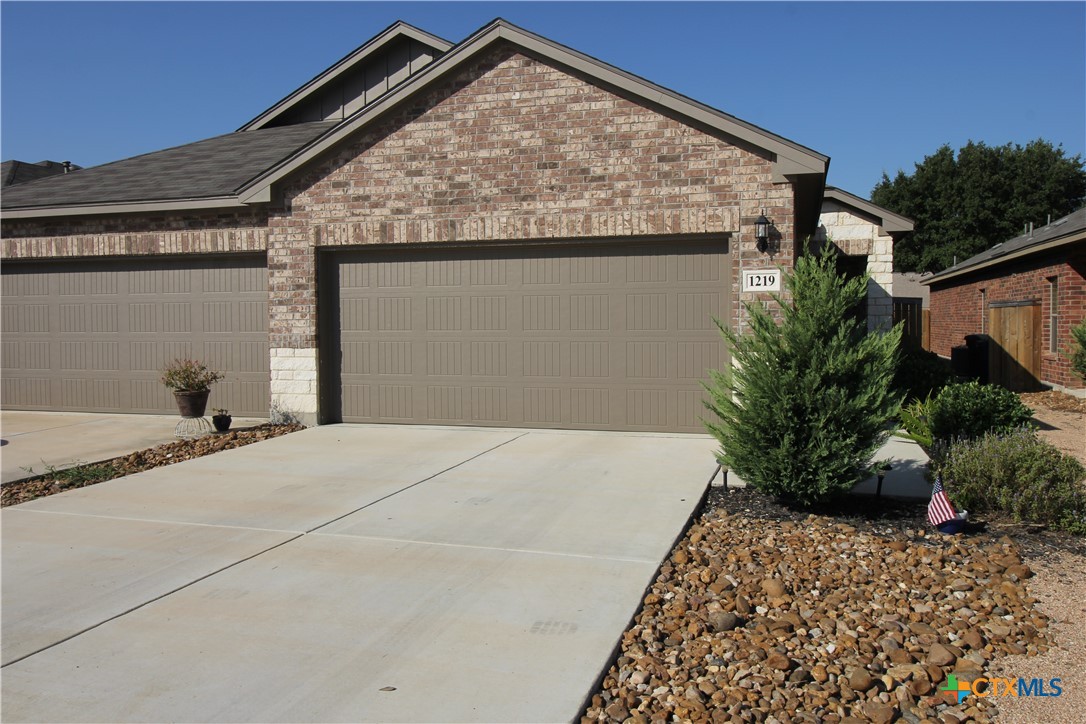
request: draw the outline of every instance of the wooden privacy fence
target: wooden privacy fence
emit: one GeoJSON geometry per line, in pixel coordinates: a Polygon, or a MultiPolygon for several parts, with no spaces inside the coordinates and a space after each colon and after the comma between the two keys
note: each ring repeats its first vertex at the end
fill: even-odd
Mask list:
{"type": "Polygon", "coordinates": [[[893,303],[893,324],[904,322],[903,335],[903,340],[911,343],[928,351],[930,342],[930,319],[929,310],[923,309],[921,298],[894,298],[893,303]]]}

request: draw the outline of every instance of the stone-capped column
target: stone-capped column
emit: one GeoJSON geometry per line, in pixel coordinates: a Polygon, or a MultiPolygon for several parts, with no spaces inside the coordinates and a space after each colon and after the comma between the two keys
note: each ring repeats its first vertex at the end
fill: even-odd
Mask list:
{"type": "Polygon", "coordinates": [[[312,426],[318,423],[319,403],[317,330],[316,254],[314,234],[301,225],[277,225],[270,234],[268,256],[269,290],[270,385],[272,420],[296,421],[312,426]]]}

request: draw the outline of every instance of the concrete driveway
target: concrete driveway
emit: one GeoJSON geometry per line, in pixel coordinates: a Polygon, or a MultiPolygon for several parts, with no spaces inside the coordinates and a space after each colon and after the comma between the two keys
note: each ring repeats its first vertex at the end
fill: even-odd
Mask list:
{"type": "Polygon", "coordinates": [[[340,425],[320,427],[3,510],[3,644],[2,699],[5,721],[237,721],[538,722],[573,720],[605,667],[652,577],[698,503],[715,468],[710,437],[455,428],[340,425]]]}

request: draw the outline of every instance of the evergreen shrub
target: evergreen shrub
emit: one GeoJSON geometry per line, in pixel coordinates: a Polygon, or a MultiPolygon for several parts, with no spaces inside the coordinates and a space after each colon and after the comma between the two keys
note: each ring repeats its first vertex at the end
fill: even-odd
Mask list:
{"type": "Polygon", "coordinates": [[[887,333],[868,333],[848,312],[865,298],[867,279],[838,276],[833,253],[801,257],[794,271],[783,276],[792,300],[773,295],[783,317],[779,325],[762,304],[746,304],[751,332],[738,336],[717,319],[717,326],[730,347],[735,367],[710,373],[706,406],[712,415],[704,424],[720,443],[719,461],[755,488],[785,500],[810,505],[849,490],[872,470],[872,457],[888,437],[888,425],[898,414],[901,399],[891,388],[901,331],[900,324],[887,333]]]}
{"type": "Polygon", "coordinates": [[[932,437],[937,440],[951,440],[961,438],[977,438],[989,432],[1008,432],[1024,425],[1031,419],[1033,411],[1022,403],[1018,395],[998,385],[984,385],[974,380],[943,387],[927,406],[927,419],[932,437]]]}
{"type": "Polygon", "coordinates": [[[913,343],[903,343],[894,379],[894,386],[908,401],[925,400],[944,387],[954,382],[956,378],[947,362],[934,353],[920,348],[913,343]]]}
{"type": "Polygon", "coordinates": [[[1079,324],[1071,329],[1072,335],[1074,342],[1072,346],[1070,356],[1071,368],[1074,374],[1086,382],[1086,318],[1079,324]]]}

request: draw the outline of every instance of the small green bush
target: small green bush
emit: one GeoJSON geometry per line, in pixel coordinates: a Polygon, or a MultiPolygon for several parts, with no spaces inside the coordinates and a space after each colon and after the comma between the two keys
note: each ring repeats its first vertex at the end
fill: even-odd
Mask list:
{"type": "Polygon", "coordinates": [[[926,450],[932,448],[934,440],[929,422],[930,418],[931,399],[917,400],[908,405],[903,407],[900,414],[902,431],[901,429],[898,434],[919,444],[926,450]]]}
{"type": "Polygon", "coordinates": [[[216,371],[211,370],[205,363],[190,359],[175,359],[162,371],[161,382],[168,388],[176,392],[188,392],[205,391],[210,389],[210,385],[223,379],[224,375],[216,371]]]}
{"type": "Polygon", "coordinates": [[[978,438],[989,432],[1007,432],[1027,424],[1033,415],[1032,410],[1024,405],[1016,394],[998,385],[984,385],[974,381],[945,386],[933,399],[928,407],[928,422],[934,440],[951,440],[961,438],[978,438]]]}
{"type": "Polygon", "coordinates": [[[900,351],[898,363],[893,382],[894,388],[904,395],[906,401],[925,400],[946,386],[954,382],[956,378],[947,362],[934,353],[922,349],[913,344],[904,342],[900,351]]]}
{"type": "Polygon", "coordinates": [[[1005,435],[987,434],[975,440],[967,440],[950,444],[940,464],[940,474],[955,505],[974,513],[998,512],[1011,516],[1017,521],[1043,524],[1079,535],[1086,535],[1086,468],[1077,460],[1038,438],[1034,430],[1020,429],[1005,435]]]}
{"type": "Polygon", "coordinates": [[[1086,320],[1083,320],[1079,325],[1072,327],[1071,331],[1074,342],[1070,351],[1070,359],[1072,371],[1086,383],[1086,320]]]}

